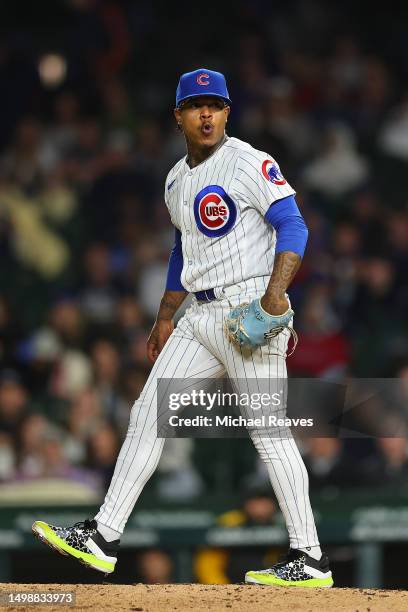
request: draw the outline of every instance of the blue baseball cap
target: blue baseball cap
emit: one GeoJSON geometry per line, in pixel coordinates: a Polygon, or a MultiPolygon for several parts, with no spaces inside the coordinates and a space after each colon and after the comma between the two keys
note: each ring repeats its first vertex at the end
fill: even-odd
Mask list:
{"type": "Polygon", "coordinates": [[[213,96],[221,98],[229,104],[231,104],[225,78],[222,73],[203,68],[194,71],[182,74],[179,81],[176,93],[176,108],[184,101],[189,98],[201,96],[213,96]]]}

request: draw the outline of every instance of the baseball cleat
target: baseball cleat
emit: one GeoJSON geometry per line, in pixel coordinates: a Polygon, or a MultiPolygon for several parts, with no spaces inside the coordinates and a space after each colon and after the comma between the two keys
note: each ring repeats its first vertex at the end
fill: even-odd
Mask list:
{"type": "Polygon", "coordinates": [[[327,555],[324,553],[319,561],[315,560],[304,552],[296,549],[289,549],[288,553],[270,568],[258,571],[250,571],[245,574],[245,583],[291,587],[318,587],[329,588],[333,586],[332,574],[329,567],[329,561],[327,555]]]}
{"type": "Polygon", "coordinates": [[[114,572],[120,541],[107,542],[97,530],[97,524],[96,520],[86,520],[83,522],[79,522],[71,527],[58,527],[50,525],[42,521],[35,521],[32,527],[33,533],[43,542],[61,554],[68,556],[72,556],[85,565],[98,571],[108,574],[114,572]]]}

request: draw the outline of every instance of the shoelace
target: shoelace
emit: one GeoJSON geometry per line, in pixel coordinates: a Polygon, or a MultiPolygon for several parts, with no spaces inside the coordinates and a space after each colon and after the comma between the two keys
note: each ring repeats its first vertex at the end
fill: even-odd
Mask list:
{"type": "Polygon", "coordinates": [[[273,566],[261,571],[274,574],[277,568],[281,568],[289,563],[298,559],[302,556],[302,553],[294,549],[290,549],[284,554],[283,554],[273,566]]]}
{"type": "Polygon", "coordinates": [[[301,555],[302,557],[302,553],[294,549],[289,549],[288,552],[283,555],[279,558],[277,564],[276,562],[276,566],[281,566],[285,565],[290,562],[299,559],[301,555]]]}
{"type": "Polygon", "coordinates": [[[96,529],[96,523],[95,519],[89,520],[91,519],[85,519],[85,521],[81,521],[74,524],[72,528],[80,528],[85,530],[96,529]]]}

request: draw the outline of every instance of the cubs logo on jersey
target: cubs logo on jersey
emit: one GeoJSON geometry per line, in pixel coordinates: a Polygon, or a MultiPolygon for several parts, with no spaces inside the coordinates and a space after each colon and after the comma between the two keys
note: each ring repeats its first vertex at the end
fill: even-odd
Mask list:
{"type": "Polygon", "coordinates": [[[281,172],[278,164],[275,160],[271,159],[266,159],[262,164],[262,173],[266,180],[273,182],[276,185],[285,185],[287,181],[286,181],[281,172]]]}
{"type": "Polygon", "coordinates": [[[194,214],[198,229],[205,235],[209,237],[219,237],[225,235],[231,230],[235,223],[237,215],[237,209],[236,205],[232,199],[220,185],[209,185],[201,190],[196,196],[194,202],[194,214]]]}

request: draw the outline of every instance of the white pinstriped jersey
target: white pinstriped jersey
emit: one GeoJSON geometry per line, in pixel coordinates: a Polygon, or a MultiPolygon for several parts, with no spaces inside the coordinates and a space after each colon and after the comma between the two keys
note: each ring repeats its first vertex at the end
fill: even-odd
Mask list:
{"type": "MultiPolygon", "coordinates": [[[[164,438],[158,437],[158,415],[163,414],[157,393],[160,380],[170,378],[185,381],[187,391],[191,390],[191,378],[214,380],[226,376],[234,380],[234,390],[246,393],[260,390],[259,382],[263,380],[270,395],[282,388],[282,378],[286,378],[286,354],[288,333],[282,332],[270,341],[269,347],[262,346],[252,351],[244,351],[234,343],[229,343],[224,332],[224,322],[231,309],[264,293],[273,266],[275,231],[263,218],[272,203],[294,193],[281,174],[277,163],[266,154],[235,138],[229,138],[210,158],[191,170],[184,159],[178,162],[168,175],[165,188],[165,198],[174,225],[181,230],[183,255],[182,285],[190,292],[229,286],[224,297],[208,302],[194,300],[178,323],[156,360],[148,379],[131,412],[129,429],[119,455],[109,490],[96,517],[99,526],[112,529],[119,537],[145,484],[156,469],[164,444],[164,438]]],[[[250,436],[266,468],[287,525],[291,548],[312,551],[320,559],[321,552],[308,493],[308,478],[306,469],[293,437],[280,431],[270,435],[250,428],[250,436]]],[[[285,399],[276,412],[276,416],[284,416],[287,404],[285,399]]]]}
{"type": "Polygon", "coordinates": [[[272,273],[276,238],[274,228],[263,218],[272,203],[295,193],[280,172],[278,163],[269,155],[236,138],[229,138],[210,157],[192,169],[187,165],[185,157],[178,162],[168,174],[165,185],[165,200],[173,223],[182,233],[183,268],[180,281],[187,291],[192,292],[232,285],[253,277],[268,276],[272,273]]]}

